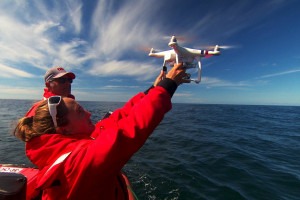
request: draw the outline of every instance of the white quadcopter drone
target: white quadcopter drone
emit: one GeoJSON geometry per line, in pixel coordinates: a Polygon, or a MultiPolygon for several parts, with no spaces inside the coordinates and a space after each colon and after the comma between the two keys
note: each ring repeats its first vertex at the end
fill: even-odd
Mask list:
{"type": "Polygon", "coordinates": [[[219,47],[217,44],[214,48],[214,50],[201,50],[188,48],[179,46],[177,42],[176,36],[172,36],[168,45],[169,46],[174,49],[171,50],[158,52],[156,51],[152,48],[150,51],[149,56],[154,57],[160,58],[164,58],[163,66],[163,70],[167,72],[166,63],[169,63],[171,67],[173,66],[176,61],[176,63],[180,63],[182,62],[186,68],[187,69],[193,68],[197,68],[197,63],[195,63],[195,60],[199,61],[198,62],[198,75],[196,79],[192,79],[188,76],[186,80],[193,81],[198,84],[201,80],[201,57],[206,57],[214,55],[220,55],[219,47]]]}

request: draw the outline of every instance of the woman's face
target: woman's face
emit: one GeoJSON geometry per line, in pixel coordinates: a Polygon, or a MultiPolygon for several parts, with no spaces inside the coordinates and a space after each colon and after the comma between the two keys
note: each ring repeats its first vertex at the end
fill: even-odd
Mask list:
{"type": "Polygon", "coordinates": [[[68,120],[68,125],[67,125],[63,127],[67,132],[67,134],[75,134],[86,135],[88,136],[94,131],[95,127],[90,118],[91,117],[91,113],[82,108],[76,101],[70,98],[63,98],[63,99],[68,110],[67,118],[68,120]]]}

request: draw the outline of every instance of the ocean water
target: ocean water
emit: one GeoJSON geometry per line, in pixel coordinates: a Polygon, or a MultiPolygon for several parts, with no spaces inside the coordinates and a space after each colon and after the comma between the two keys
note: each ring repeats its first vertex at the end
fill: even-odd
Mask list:
{"type": "MultiPolygon", "coordinates": [[[[139,199],[160,200],[174,200],[181,199],[186,200],[211,199],[240,200],[238,199],[293,200],[300,199],[300,107],[284,106],[263,106],[174,104],[172,110],[167,114],[162,122],[156,129],[146,143],[132,158],[124,168],[132,184],[133,189],[139,199]]],[[[24,154],[24,144],[13,137],[10,133],[13,127],[12,122],[23,116],[33,101],[28,100],[0,100],[0,163],[14,163],[31,165],[24,154]]],[[[109,110],[113,110],[123,105],[123,103],[93,102],[79,102],[88,110],[92,112],[94,121],[98,120],[109,110]]]]}

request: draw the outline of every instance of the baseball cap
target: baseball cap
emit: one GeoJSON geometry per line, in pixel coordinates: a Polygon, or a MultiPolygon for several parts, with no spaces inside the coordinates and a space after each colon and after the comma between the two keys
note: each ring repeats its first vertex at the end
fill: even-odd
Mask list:
{"type": "Polygon", "coordinates": [[[76,77],[74,73],[72,72],[67,72],[64,68],[59,66],[56,66],[51,68],[45,73],[44,78],[45,82],[47,82],[53,79],[58,78],[59,78],[66,75],[68,77],[72,79],[75,79],[76,77]]]}

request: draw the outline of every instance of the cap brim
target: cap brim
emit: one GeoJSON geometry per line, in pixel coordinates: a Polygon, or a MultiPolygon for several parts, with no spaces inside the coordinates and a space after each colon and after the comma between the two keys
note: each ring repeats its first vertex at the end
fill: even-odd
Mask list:
{"type": "Polygon", "coordinates": [[[53,77],[51,78],[59,78],[65,76],[69,77],[67,78],[75,79],[76,77],[74,73],[70,72],[65,72],[67,73],[60,73],[53,77]]]}

